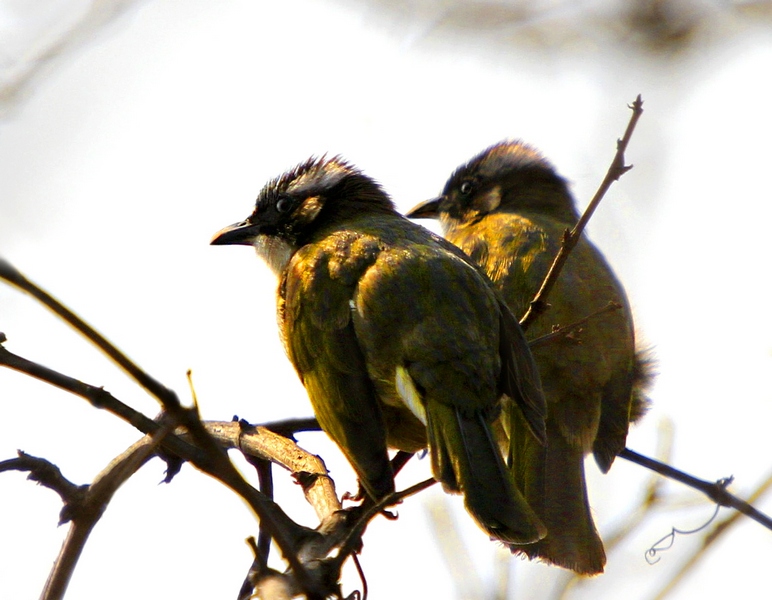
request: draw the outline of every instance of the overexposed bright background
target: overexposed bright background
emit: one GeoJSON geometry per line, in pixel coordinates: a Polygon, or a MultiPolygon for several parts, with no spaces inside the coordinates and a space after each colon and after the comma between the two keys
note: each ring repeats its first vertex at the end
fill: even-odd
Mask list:
{"type": "MultiPolygon", "coordinates": [[[[247,248],[213,248],[207,244],[215,230],[245,217],[264,182],[313,154],[340,153],[384,184],[402,210],[439,192],[452,168],[502,138],[521,138],[540,148],[572,183],[580,208],[586,204],[605,172],[630,115],[626,105],[641,92],[645,111],[626,155],[635,168],[614,186],[589,225],[589,234],[613,264],[628,291],[640,330],[660,361],[654,409],[630,435],[629,447],[651,455],[662,421],[674,423],[674,465],[708,480],[735,474],[734,492],[745,495],[771,471],[769,429],[772,416],[772,282],[770,275],[772,34],[770,2],[690,2],[636,1],[559,2],[305,1],[262,3],[239,0],[136,1],[0,0],[0,254],[98,328],[154,376],[188,399],[185,371],[191,367],[203,417],[225,421],[235,415],[256,423],[311,414],[309,403],[279,343],[274,319],[274,277],[247,248]]],[[[243,539],[258,529],[239,499],[187,465],[171,485],[159,485],[164,465],[155,459],[119,491],[91,538],[70,588],[70,598],[235,598],[252,557],[243,539]]],[[[434,489],[399,506],[399,521],[375,520],[366,535],[363,559],[372,598],[494,598],[496,547],[472,526],[456,497],[448,502],[482,584],[468,574],[462,590],[444,564],[428,515],[448,499],[434,489]]],[[[75,483],[86,483],[139,436],[132,428],[81,400],[11,371],[0,370],[0,461],[20,450],[50,459],[75,483]]],[[[56,528],[60,499],[16,473],[0,474],[0,598],[37,598],[67,527],[56,528]]],[[[0,327],[9,350],[98,386],[152,416],[158,406],[92,348],[30,299],[0,284],[0,327]]],[[[707,521],[714,509],[695,492],[670,483],[665,489],[681,508],[657,510],[609,559],[606,574],[574,589],[570,598],[652,598],[698,545],[697,537],[678,537],[656,566],[648,566],[643,553],[672,527],[689,530],[707,521]]],[[[768,586],[772,533],[747,519],[715,546],[670,598],[718,597],[768,586]]],[[[639,502],[649,474],[620,460],[606,477],[587,462],[594,513],[603,535],[613,530],[639,502]]],[[[512,560],[509,568],[519,597],[549,598],[564,576],[558,569],[512,560]]],[[[351,471],[321,434],[306,434],[300,444],[324,457],[341,492],[356,489],[351,471]]],[[[278,499],[297,518],[313,525],[313,514],[282,472],[278,499]]],[[[397,484],[406,485],[428,473],[427,461],[417,461],[397,484]]],[[[346,592],[361,586],[351,568],[344,581],[346,592]]],[[[757,507],[772,513],[772,500],[764,498],[757,507]]]]}

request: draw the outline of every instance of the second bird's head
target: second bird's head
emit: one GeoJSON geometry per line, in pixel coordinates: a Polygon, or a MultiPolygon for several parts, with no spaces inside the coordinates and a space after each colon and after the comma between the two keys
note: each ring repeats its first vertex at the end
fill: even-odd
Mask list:
{"type": "Polygon", "coordinates": [[[519,141],[505,141],[489,147],[455,170],[446,183],[440,196],[415,206],[405,215],[411,218],[439,218],[445,229],[460,224],[476,223],[489,214],[499,212],[531,213],[544,214],[572,225],[579,218],[565,180],[557,174],[552,165],[535,149],[519,141]]]}
{"type": "Polygon", "coordinates": [[[228,226],[219,231],[210,242],[214,245],[253,245],[275,272],[281,272],[294,252],[312,238],[315,233],[328,226],[333,226],[364,214],[382,213],[395,214],[394,205],[380,185],[340,157],[311,158],[266,184],[258,195],[254,211],[246,220],[228,226]]]}

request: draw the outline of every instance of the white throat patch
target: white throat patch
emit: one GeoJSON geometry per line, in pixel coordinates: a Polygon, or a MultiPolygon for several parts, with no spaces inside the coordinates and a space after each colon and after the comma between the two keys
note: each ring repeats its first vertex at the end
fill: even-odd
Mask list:
{"type": "Polygon", "coordinates": [[[253,240],[253,245],[259,257],[264,260],[274,273],[279,276],[286,267],[295,250],[289,243],[276,236],[259,235],[253,240]]]}

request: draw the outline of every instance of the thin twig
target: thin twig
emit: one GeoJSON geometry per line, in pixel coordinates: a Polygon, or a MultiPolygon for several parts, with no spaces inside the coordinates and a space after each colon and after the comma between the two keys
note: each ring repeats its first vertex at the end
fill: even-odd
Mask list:
{"type": "Polygon", "coordinates": [[[577,223],[571,231],[566,231],[560,249],[551,266],[538,292],[530,304],[527,312],[520,321],[520,325],[524,330],[540,315],[548,309],[547,297],[558,279],[560,273],[573,248],[578,242],[583,231],[603,197],[614,182],[630,169],[633,165],[625,165],[624,155],[635,127],[643,111],[641,94],[636,99],[630,107],[633,112],[623,137],[617,141],[617,150],[605,177],[593,198],[577,223]]]}
{"type": "Polygon", "coordinates": [[[175,393],[147,374],[90,325],[44,290],[29,280],[7,261],[0,259],[0,277],[38,300],[98,347],[114,362],[123,369],[141,386],[157,399],[167,413],[178,419],[189,431],[197,446],[204,451],[203,461],[201,455],[191,462],[201,470],[213,476],[241,496],[249,505],[273,537],[285,558],[295,573],[300,587],[308,593],[309,598],[323,597],[323,593],[319,590],[294,552],[300,538],[305,530],[289,518],[280,507],[263,496],[244,479],[222,450],[207,433],[195,411],[183,409],[175,393]]]}
{"type": "Polygon", "coordinates": [[[62,512],[64,518],[71,521],[71,526],[41,594],[41,600],[59,600],[63,598],[75,568],[87,541],[96,524],[100,519],[117,489],[155,454],[156,449],[163,439],[176,425],[169,420],[156,435],[146,436],[137,442],[115,459],[99,474],[91,485],[85,487],[84,492],[77,502],[67,502],[62,512]]]}
{"type": "Polygon", "coordinates": [[[568,337],[576,330],[580,328],[589,321],[600,316],[613,311],[619,310],[623,307],[620,303],[613,301],[609,301],[607,305],[600,309],[575,322],[565,326],[559,327],[550,333],[531,340],[528,343],[531,349],[550,343],[558,339],[563,339],[568,337]]]}
{"type": "MultiPolygon", "coordinates": [[[[45,459],[33,456],[19,450],[18,458],[10,459],[0,462],[0,472],[15,470],[28,472],[28,479],[56,492],[60,497],[65,507],[81,502],[87,486],[76,485],[63,476],[59,468],[54,464],[45,459]]],[[[60,517],[60,525],[68,520],[63,507],[60,517]]]]}
{"type": "Polygon", "coordinates": [[[398,451],[392,459],[391,462],[392,471],[395,477],[410,460],[414,455],[414,453],[407,452],[403,451],[398,451]]]}
{"type": "MultiPolygon", "coordinates": [[[[249,600],[254,597],[255,589],[270,570],[267,564],[267,556],[263,557],[256,541],[254,537],[250,536],[246,540],[253,553],[253,562],[243,582],[236,600],[249,600]]],[[[288,590],[291,586],[291,581],[286,581],[285,586],[288,590]]]]}
{"type": "MultiPolygon", "coordinates": [[[[186,420],[187,432],[183,435],[168,435],[162,442],[163,447],[220,481],[244,498],[262,522],[266,521],[283,555],[298,577],[298,584],[303,590],[314,589],[305,569],[297,558],[295,550],[310,530],[300,526],[290,519],[279,506],[266,498],[246,482],[221,450],[217,450],[224,458],[217,458],[210,448],[206,453],[198,444],[202,436],[195,437],[192,432],[190,415],[182,415],[186,420]],[[273,529],[279,529],[279,540],[273,529]],[[195,444],[189,443],[190,438],[195,444]]],[[[265,458],[274,458],[267,454],[261,455],[256,449],[263,447],[270,449],[281,448],[276,462],[294,472],[305,469],[320,473],[314,484],[303,489],[319,515],[329,515],[340,508],[334,488],[321,459],[302,451],[290,440],[266,430],[258,430],[253,434],[243,432],[241,423],[211,423],[211,431],[227,447],[240,448],[245,452],[253,452],[265,458]]],[[[103,389],[85,383],[11,353],[0,344],[0,364],[30,375],[88,400],[97,407],[105,409],[130,423],[144,433],[153,433],[159,429],[159,424],[115,398],[103,389]]],[[[208,443],[214,444],[213,438],[207,434],[208,443]]]]}
{"type": "Polygon", "coordinates": [[[355,566],[355,567],[362,583],[362,592],[360,600],[368,600],[369,590],[366,576],[356,553],[351,556],[355,566]]]}
{"type": "MultiPolygon", "coordinates": [[[[260,491],[273,501],[274,499],[274,489],[272,471],[272,466],[270,462],[263,459],[247,458],[256,468],[260,491]]],[[[264,563],[267,564],[270,552],[271,542],[271,536],[261,522],[259,529],[258,541],[257,548],[264,563]]]]}
{"type": "Polygon", "coordinates": [[[0,278],[35,298],[94,344],[139,384],[157,398],[173,396],[173,392],[151,377],[91,326],[69,309],[40,287],[29,280],[9,262],[0,257],[0,278]]]}
{"type": "MultiPolygon", "coordinates": [[[[271,544],[272,540],[269,532],[261,522],[259,528],[258,540],[256,544],[252,544],[255,555],[253,562],[246,577],[240,593],[240,597],[244,594],[250,580],[250,575],[254,573],[261,574],[266,571],[270,552],[271,544]]],[[[244,453],[246,459],[255,469],[258,476],[258,483],[260,492],[267,496],[270,500],[274,500],[274,489],[272,469],[271,461],[244,453]]],[[[247,598],[251,597],[254,587],[247,596],[247,598]]]]}
{"type": "MultiPolygon", "coordinates": [[[[102,388],[88,384],[10,352],[7,348],[0,344],[0,366],[4,366],[23,373],[78,396],[87,400],[96,408],[103,409],[117,416],[145,434],[150,434],[159,430],[160,426],[157,422],[119,400],[102,388]]],[[[188,460],[205,460],[205,454],[199,449],[176,436],[168,436],[162,445],[172,452],[188,460]]]]}
{"type": "Polygon", "coordinates": [[[703,493],[718,505],[732,508],[749,517],[765,527],[772,530],[772,519],[752,506],[752,505],[728,492],[726,488],[733,480],[732,476],[713,482],[702,480],[674,468],[668,465],[625,448],[619,456],[671,479],[678,481],[703,493]]]}
{"type": "Polygon", "coordinates": [[[177,404],[163,405],[174,416],[179,417],[197,446],[204,450],[208,460],[194,463],[198,468],[213,476],[239,495],[247,502],[276,543],[293,572],[299,586],[306,594],[309,600],[323,599],[326,595],[321,587],[325,584],[314,579],[296,554],[298,546],[305,535],[309,535],[312,531],[299,525],[289,518],[279,505],[270,500],[246,481],[227,456],[226,451],[220,447],[206,429],[195,409],[184,409],[177,404]]]}
{"type": "Polygon", "coordinates": [[[346,537],[340,547],[340,549],[335,561],[339,570],[342,564],[352,552],[356,551],[361,536],[370,520],[390,506],[398,503],[410,496],[420,492],[437,483],[435,479],[429,478],[414,485],[400,492],[394,492],[388,495],[376,504],[369,506],[363,513],[357,521],[355,526],[349,530],[346,537]]]}

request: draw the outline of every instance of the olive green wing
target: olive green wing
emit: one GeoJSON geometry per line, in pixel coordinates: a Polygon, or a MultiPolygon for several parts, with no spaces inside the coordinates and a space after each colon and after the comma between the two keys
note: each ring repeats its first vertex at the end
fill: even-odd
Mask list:
{"type": "Polygon", "coordinates": [[[387,452],[386,431],[377,397],[352,325],[350,300],[355,286],[358,265],[346,265],[329,253],[329,248],[312,246],[303,249],[294,256],[280,286],[279,322],[288,354],[306,389],[322,429],[336,442],[356,471],[364,489],[373,499],[378,500],[394,490],[393,476],[387,452]]]}
{"type": "Polygon", "coordinates": [[[544,527],[514,485],[490,428],[489,420],[498,412],[501,394],[499,376],[501,371],[499,319],[495,294],[483,276],[454,251],[451,256],[414,234],[417,240],[385,252],[381,260],[360,281],[356,297],[357,315],[354,320],[374,381],[391,382],[403,405],[426,424],[433,474],[448,492],[463,493],[466,507],[481,528],[490,536],[505,542],[531,543],[545,536],[544,527]]]}
{"type": "Polygon", "coordinates": [[[545,420],[547,415],[546,403],[538,370],[528,343],[518,323],[504,302],[498,297],[500,316],[500,354],[502,366],[500,383],[501,391],[514,401],[520,409],[529,428],[538,441],[543,445],[547,441],[545,420]]]}
{"type": "MultiPolygon", "coordinates": [[[[499,314],[499,351],[501,362],[500,392],[508,395],[517,404],[534,436],[543,444],[546,440],[545,421],[547,411],[545,398],[538,369],[525,336],[516,318],[488,276],[510,272],[514,268],[522,268],[523,260],[517,261],[516,253],[498,260],[484,250],[489,246],[484,236],[467,235],[468,231],[458,231],[451,243],[443,239],[438,240],[442,246],[477,271],[495,295],[499,314]]],[[[537,254],[544,249],[544,237],[535,231],[519,233],[515,230],[512,234],[518,238],[512,241],[512,245],[529,254],[537,254]]],[[[512,280],[523,282],[525,277],[512,277],[512,280]]]]}
{"type": "MultiPolygon", "coordinates": [[[[577,245],[566,266],[566,279],[559,284],[566,287],[556,290],[556,312],[563,312],[565,320],[575,321],[604,307],[609,302],[614,301],[621,307],[594,318],[586,324],[578,334],[582,344],[562,348],[563,355],[580,367],[575,371],[583,374],[576,380],[569,374],[575,370],[569,368],[568,382],[580,389],[585,387],[585,410],[599,402],[599,414],[592,449],[597,463],[603,472],[608,471],[616,456],[625,447],[631,415],[636,377],[635,343],[631,311],[624,290],[606,260],[590,241],[584,238],[577,245]]],[[[571,419],[574,423],[580,419],[571,419]]]]}

